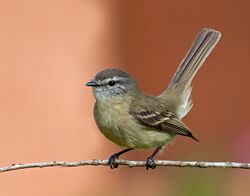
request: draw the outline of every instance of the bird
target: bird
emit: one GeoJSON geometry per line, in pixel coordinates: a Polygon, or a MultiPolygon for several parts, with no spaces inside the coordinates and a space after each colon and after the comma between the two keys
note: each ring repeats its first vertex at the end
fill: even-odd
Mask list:
{"type": "Polygon", "coordinates": [[[168,85],[160,95],[154,96],[147,94],[139,89],[136,80],[127,73],[119,69],[111,68],[106,69],[99,72],[85,85],[93,88],[93,93],[96,101],[94,108],[94,119],[99,129],[104,136],[116,144],[124,148],[122,151],[115,153],[109,157],[108,164],[112,170],[118,167],[116,161],[122,154],[135,149],[147,149],[156,148],[154,152],[146,159],[146,169],[154,169],[156,166],[154,159],[155,155],[166,145],[170,143],[177,135],[189,137],[196,141],[199,141],[192,133],[182,120],[193,106],[191,97],[192,87],[191,83],[194,77],[206,59],[218,42],[221,36],[220,32],[210,28],[204,28],[198,33],[186,55],[180,64],[168,85]]]}

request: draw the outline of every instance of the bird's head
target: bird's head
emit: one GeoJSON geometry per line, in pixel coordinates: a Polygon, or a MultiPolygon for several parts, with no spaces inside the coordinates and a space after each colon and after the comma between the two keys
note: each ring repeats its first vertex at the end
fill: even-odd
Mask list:
{"type": "Polygon", "coordinates": [[[87,83],[86,82],[86,86],[89,86],[93,88],[93,91],[96,99],[99,100],[107,99],[117,97],[121,97],[125,95],[128,96],[137,91],[137,85],[134,79],[128,74],[118,69],[105,69],[105,70],[98,72],[94,78],[94,79],[87,83]]]}

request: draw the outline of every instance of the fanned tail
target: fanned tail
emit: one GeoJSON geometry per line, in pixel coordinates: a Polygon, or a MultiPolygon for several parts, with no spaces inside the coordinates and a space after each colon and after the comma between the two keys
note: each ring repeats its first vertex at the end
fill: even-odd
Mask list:
{"type": "Polygon", "coordinates": [[[168,88],[171,88],[176,85],[182,84],[189,85],[196,74],[206,59],[218,42],[221,36],[221,33],[212,29],[204,28],[196,37],[192,45],[187,54],[179,66],[174,76],[170,82],[168,88]]]}
{"type": "Polygon", "coordinates": [[[171,81],[166,89],[160,96],[168,102],[175,112],[181,118],[185,116],[191,108],[192,104],[190,99],[191,91],[191,84],[192,80],[206,59],[218,42],[221,36],[221,33],[215,30],[207,28],[204,28],[196,37],[191,46],[191,47],[183,60],[179,66],[171,81]]]}

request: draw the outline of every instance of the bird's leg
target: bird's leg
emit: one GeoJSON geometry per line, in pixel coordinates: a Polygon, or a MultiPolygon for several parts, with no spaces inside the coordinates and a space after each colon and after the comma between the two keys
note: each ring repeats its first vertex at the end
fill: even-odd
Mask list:
{"type": "Polygon", "coordinates": [[[119,157],[119,156],[129,151],[134,150],[130,148],[126,148],[128,149],[125,149],[121,151],[110,156],[108,161],[108,165],[109,165],[111,169],[117,168],[118,166],[119,165],[115,163],[115,160],[120,158],[119,157]]]}
{"type": "Polygon", "coordinates": [[[156,168],[156,165],[153,158],[154,158],[155,155],[162,149],[163,145],[159,146],[157,148],[150,157],[147,158],[146,167],[147,171],[149,168],[154,169],[156,168]]]}

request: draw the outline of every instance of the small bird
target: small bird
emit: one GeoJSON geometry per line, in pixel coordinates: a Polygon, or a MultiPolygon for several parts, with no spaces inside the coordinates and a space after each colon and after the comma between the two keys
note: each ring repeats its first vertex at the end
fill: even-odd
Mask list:
{"type": "Polygon", "coordinates": [[[221,33],[212,29],[204,28],[196,37],[191,47],[175,73],[172,79],[161,95],[157,96],[151,96],[139,90],[135,79],[128,74],[118,69],[106,69],[97,73],[93,80],[92,80],[85,85],[92,87],[96,102],[94,108],[94,117],[98,127],[105,137],[120,146],[125,147],[125,149],[110,156],[108,163],[111,169],[119,167],[115,162],[121,154],[123,154],[134,149],[147,149],[156,147],[156,150],[147,158],[146,165],[146,169],[154,169],[156,166],[154,159],[155,155],[160,151],[165,144],[167,144],[178,135],[186,136],[198,141],[193,135],[190,130],[181,120],[190,110],[192,106],[191,95],[192,88],[191,85],[192,80],[203,63],[220,39],[221,33]]]}

